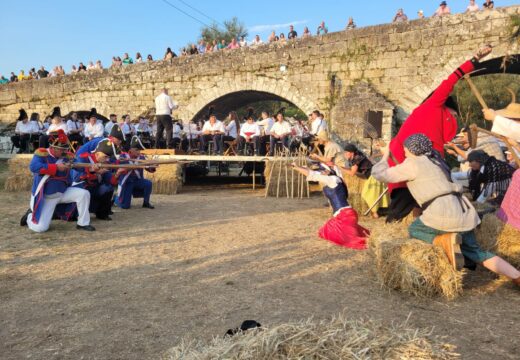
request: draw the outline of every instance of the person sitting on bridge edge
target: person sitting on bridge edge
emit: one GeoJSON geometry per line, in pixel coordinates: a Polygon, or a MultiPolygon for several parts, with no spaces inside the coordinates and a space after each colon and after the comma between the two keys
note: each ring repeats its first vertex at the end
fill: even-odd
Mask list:
{"type": "Polygon", "coordinates": [[[115,145],[108,139],[102,139],[93,152],[84,152],[80,155],[76,155],[75,163],[91,165],[90,167],[79,167],[72,170],[73,187],[89,190],[90,194],[90,212],[95,213],[97,218],[101,220],[112,220],[110,216],[111,212],[112,199],[114,191],[114,187],[118,184],[118,179],[123,173],[125,169],[120,169],[114,174],[111,170],[98,166],[101,164],[108,164],[115,156],[115,145]]]}
{"type": "Polygon", "coordinates": [[[84,153],[92,153],[97,147],[100,142],[104,140],[109,140],[113,147],[114,156],[117,157],[118,150],[120,152],[121,147],[125,139],[124,135],[121,129],[118,124],[114,124],[111,129],[109,136],[106,138],[101,137],[95,138],[87,142],[79,148],[76,152],[76,157],[78,157],[84,153]]]}
{"type": "MultiPolygon", "coordinates": [[[[118,179],[118,191],[114,203],[122,209],[129,209],[131,206],[131,201],[132,197],[137,198],[143,197],[143,208],[154,209],[150,202],[150,198],[152,191],[152,182],[149,180],[144,178],[144,170],[140,167],[139,169],[123,170],[118,179]]],[[[139,164],[138,160],[145,160],[145,156],[141,155],[140,151],[145,149],[145,147],[137,136],[133,136],[130,142],[130,147],[127,153],[122,153],[119,159],[121,164],[139,164]]],[[[150,167],[145,170],[152,173],[156,171],[156,167],[150,167]]]]}
{"type": "MultiPolygon", "coordinates": [[[[395,137],[391,140],[389,149],[391,155],[388,161],[391,167],[403,162],[405,158],[403,143],[410,135],[417,133],[423,133],[433,142],[433,148],[444,155],[444,145],[451,141],[456,135],[458,126],[456,117],[458,106],[450,95],[456,83],[465,75],[473,71],[479,60],[488,55],[492,50],[489,45],[479,50],[472,59],[464,63],[435,89],[425,101],[413,111],[403,124],[395,137]]],[[[406,187],[406,182],[389,184],[391,200],[387,222],[398,221],[407,216],[417,205],[406,187]]]]}
{"type": "Polygon", "coordinates": [[[90,195],[87,190],[71,187],[70,168],[68,161],[74,157],[68,152],[70,144],[65,132],[61,131],[50,134],[49,141],[50,145],[48,149],[42,148],[36,150],[29,166],[34,178],[31,194],[30,208],[22,218],[20,224],[27,227],[35,232],[44,232],[48,230],[52,219],[56,217],[66,221],[77,216],[77,229],[89,231],[96,230],[90,224],[90,216],[89,211],[90,195]]]}
{"type": "Polygon", "coordinates": [[[382,148],[383,158],[372,169],[372,175],[379,181],[390,183],[406,182],[410,192],[424,212],[409,227],[409,233],[410,237],[438,246],[444,251],[450,264],[454,270],[458,270],[462,267],[463,261],[462,255],[476,263],[480,263],[489,270],[512,279],[516,285],[520,286],[520,272],[503,259],[488,251],[482,250],[476,240],[474,229],[481,223],[477,212],[471,203],[462,193],[463,189],[461,185],[453,183],[450,176],[449,167],[442,158],[440,153],[434,149],[432,142],[425,134],[418,133],[410,136],[404,141],[405,160],[400,164],[390,168],[388,163],[389,153],[388,147],[382,148]]]}
{"type": "Polygon", "coordinates": [[[307,181],[316,181],[323,185],[323,192],[330,204],[333,210],[333,217],[326,222],[319,230],[319,236],[338,245],[354,249],[362,250],[366,248],[366,241],[371,232],[358,224],[358,215],[348,202],[348,189],[341,176],[341,170],[332,163],[320,163],[318,171],[314,171],[307,168],[298,166],[293,163],[292,165],[293,169],[307,177],[307,181]]]}
{"type": "Polygon", "coordinates": [[[200,152],[203,153],[206,151],[206,147],[209,142],[214,141],[214,150],[218,155],[222,155],[222,138],[225,133],[225,128],[222,122],[218,120],[214,114],[211,114],[208,121],[205,122],[202,129],[202,134],[200,138],[200,152]]]}

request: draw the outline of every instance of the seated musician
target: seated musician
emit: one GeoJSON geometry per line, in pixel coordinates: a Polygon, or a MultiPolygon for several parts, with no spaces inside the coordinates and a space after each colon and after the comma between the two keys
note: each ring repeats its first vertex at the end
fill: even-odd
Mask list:
{"type": "Polygon", "coordinates": [[[77,146],[81,146],[83,143],[84,136],[83,132],[84,124],[80,121],[76,112],[71,113],[71,118],[66,122],[67,126],[69,139],[71,142],[75,142],[77,146]]]}
{"type": "Polygon", "coordinates": [[[88,123],[85,124],[83,134],[84,132],[84,143],[98,138],[102,139],[104,135],[104,128],[103,124],[98,121],[97,117],[97,113],[91,112],[88,116],[88,123]]]}
{"type": "Polygon", "coordinates": [[[306,139],[310,138],[310,133],[307,127],[301,119],[296,119],[296,123],[293,127],[291,136],[292,135],[290,143],[290,147],[291,151],[294,151],[298,149],[302,143],[305,143],[306,139]]]}
{"type": "Polygon", "coordinates": [[[310,125],[309,136],[304,138],[304,143],[309,146],[311,145],[321,131],[328,131],[328,127],[327,123],[324,119],[322,114],[318,110],[314,110],[310,115],[309,122],[310,120],[310,125]]]}
{"type": "Polygon", "coordinates": [[[123,133],[125,139],[123,143],[123,149],[127,151],[130,145],[130,142],[133,136],[136,135],[136,131],[135,127],[132,123],[131,116],[127,114],[124,114],[122,118],[123,122],[121,125],[121,129],[123,133]]]}
{"type": "Polygon", "coordinates": [[[29,166],[34,178],[31,194],[30,208],[22,218],[20,224],[36,232],[43,232],[47,231],[53,218],[59,218],[66,221],[77,215],[77,229],[91,231],[96,229],[90,225],[89,203],[91,198],[89,192],[83,189],[71,187],[69,155],[68,151],[70,144],[68,138],[61,129],[58,133],[50,133],[49,140],[50,145],[48,149],[41,148],[36,150],[29,166]]]}
{"type": "Polygon", "coordinates": [[[15,133],[11,138],[11,140],[14,146],[15,147],[19,148],[18,153],[23,153],[29,151],[29,144],[31,140],[31,137],[35,131],[34,127],[30,122],[27,114],[24,109],[19,109],[19,116],[18,120],[16,124],[15,133]]]}
{"type": "Polygon", "coordinates": [[[260,128],[261,133],[260,138],[261,149],[260,152],[261,155],[265,155],[267,152],[267,145],[270,141],[270,131],[275,122],[275,121],[270,115],[268,111],[263,111],[261,114],[262,119],[257,123],[260,128]]]}
{"type": "Polygon", "coordinates": [[[255,154],[257,157],[260,153],[260,128],[257,123],[256,124],[254,118],[251,114],[247,119],[247,122],[242,125],[240,129],[240,134],[238,142],[238,150],[240,153],[244,151],[245,146],[252,144],[254,145],[255,154]]]}
{"type": "Polygon", "coordinates": [[[212,141],[214,142],[215,150],[218,155],[222,155],[222,138],[225,133],[225,129],[223,123],[217,119],[215,115],[211,114],[208,121],[205,122],[202,130],[202,134],[200,138],[200,152],[204,154],[208,142],[212,141]]]}
{"type": "Polygon", "coordinates": [[[291,133],[291,126],[284,118],[282,111],[279,111],[276,116],[276,121],[270,130],[270,150],[269,155],[274,157],[275,151],[275,146],[278,140],[282,145],[285,149],[288,149],[289,141],[289,137],[291,133]]]}
{"type": "Polygon", "coordinates": [[[135,128],[136,132],[137,135],[145,147],[150,148],[152,147],[152,129],[149,124],[147,119],[141,116],[137,125],[135,128]]]}
{"type": "MultiPolygon", "coordinates": [[[[116,197],[115,204],[123,209],[129,209],[131,205],[131,201],[132,197],[137,198],[142,197],[143,201],[142,208],[154,209],[150,202],[150,198],[152,191],[152,182],[144,177],[143,167],[138,169],[123,170],[118,179],[118,192],[116,197]]],[[[145,157],[141,155],[140,151],[145,149],[145,147],[137,136],[135,136],[131,139],[130,148],[127,153],[122,153],[119,159],[121,164],[140,164],[134,160],[145,160],[145,157]]],[[[155,172],[155,167],[145,168],[149,172],[155,172]]]]}
{"type": "MultiPolygon", "coordinates": [[[[237,113],[233,111],[229,113],[228,118],[225,123],[224,126],[225,130],[225,134],[222,138],[223,143],[224,142],[229,141],[234,141],[238,138],[237,137],[240,132],[240,123],[237,113]]],[[[252,109],[249,109],[249,111],[252,115],[252,109]]]]}
{"type": "Polygon", "coordinates": [[[88,190],[90,193],[90,212],[95,213],[97,219],[104,220],[112,220],[110,216],[114,187],[118,184],[118,179],[123,173],[125,169],[119,169],[115,174],[110,170],[98,165],[103,164],[108,164],[115,157],[114,146],[109,139],[102,139],[92,152],[84,152],[78,155],[76,152],[75,164],[85,164],[90,166],[74,168],[72,172],[73,186],[79,188],[88,190]]]}
{"type": "Polygon", "coordinates": [[[182,140],[181,147],[184,152],[189,152],[194,149],[196,145],[199,141],[199,138],[201,134],[200,128],[198,126],[193,120],[189,122],[184,124],[183,127],[183,131],[185,135],[182,140]]]}
{"type": "Polygon", "coordinates": [[[174,120],[172,130],[172,141],[171,148],[174,149],[178,148],[178,147],[182,140],[181,138],[181,134],[183,130],[183,128],[179,120],[174,120]]]}

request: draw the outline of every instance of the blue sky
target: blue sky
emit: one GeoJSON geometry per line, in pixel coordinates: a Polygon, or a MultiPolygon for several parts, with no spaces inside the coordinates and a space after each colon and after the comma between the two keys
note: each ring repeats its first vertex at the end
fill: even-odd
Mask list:
{"type": "MultiPolygon", "coordinates": [[[[138,50],[145,58],[148,53],[155,58],[162,58],[166,47],[170,46],[176,51],[189,42],[197,39],[202,25],[198,22],[174,9],[162,0],[92,0],[84,1],[60,0],[0,0],[0,7],[0,54],[0,74],[8,76],[11,71],[17,72],[42,65],[48,69],[61,64],[68,73],[72,65],[100,59],[105,66],[109,66],[113,55],[120,55],[127,51],[133,58],[138,50]]],[[[221,22],[236,15],[250,30],[250,39],[257,33],[265,40],[272,29],[287,33],[288,24],[293,23],[300,34],[305,25],[314,33],[317,26],[323,19],[331,31],[338,31],[344,28],[349,16],[353,17],[358,26],[363,26],[390,22],[398,7],[402,7],[410,18],[415,18],[418,10],[423,9],[426,15],[432,15],[440,1],[422,1],[402,0],[398,1],[378,0],[365,1],[333,0],[308,1],[302,0],[266,0],[260,1],[228,0],[224,1],[194,0],[166,0],[207,24],[212,22],[183,3],[187,3],[208,16],[221,22]]],[[[467,0],[447,1],[453,12],[463,12],[468,4],[467,0]]],[[[518,1],[496,0],[497,6],[518,5],[518,1]]]]}

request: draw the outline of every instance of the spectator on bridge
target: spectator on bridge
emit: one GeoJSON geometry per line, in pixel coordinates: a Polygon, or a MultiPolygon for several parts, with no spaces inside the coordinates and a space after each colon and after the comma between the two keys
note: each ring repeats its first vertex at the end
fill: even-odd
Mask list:
{"type": "Polygon", "coordinates": [[[214,114],[211,114],[208,121],[205,122],[202,131],[202,135],[200,138],[200,152],[203,153],[206,151],[206,146],[210,141],[214,141],[214,149],[218,155],[222,155],[222,138],[225,133],[225,128],[222,122],[218,120],[214,114]]]}
{"type": "Polygon", "coordinates": [[[91,71],[95,70],[95,66],[93,62],[94,61],[89,61],[88,65],[87,66],[87,71],[91,71]]]}
{"type": "Polygon", "coordinates": [[[258,46],[263,44],[263,42],[260,37],[259,35],[256,35],[254,39],[251,43],[251,46],[254,47],[258,46]]]}
{"type": "Polygon", "coordinates": [[[192,55],[194,55],[199,54],[198,49],[196,44],[192,44],[189,50],[189,54],[192,55]]]}
{"type": "Polygon", "coordinates": [[[283,44],[287,43],[285,42],[287,41],[284,33],[280,33],[280,35],[278,39],[278,41],[282,43],[283,44]]]}
{"type": "Polygon", "coordinates": [[[182,48],[181,51],[180,56],[183,57],[188,55],[188,52],[186,48],[182,48]]]}
{"type": "Polygon", "coordinates": [[[199,54],[204,54],[206,51],[206,45],[203,39],[202,38],[199,42],[197,49],[199,54]]]}
{"type": "Polygon", "coordinates": [[[446,15],[450,15],[451,13],[451,11],[446,1],[442,1],[439,6],[439,7],[435,12],[433,15],[433,17],[437,17],[437,16],[441,17],[446,15]]]}
{"type": "Polygon", "coordinates": [[[475,12],[479,10],[479,8],[478,4],[475,3],[475,0],[470,0],[469,3],[469,4],[466,9],[466,13],[471,12],[475,12]]]}
{"type": "Polygon", "coordinates": [[[346,27],[346,30],[351,30],[356,28],[356,24],[354,22],[353,17],[349,17],[348,23],[346,27]]]}
{"type": "Polygon", "coordinates": [[[178,56],[172,51],[170,47],[169,46],[166,50],[165,54],[163,59],[166,60],[170,60],[178,56]]]}
{"type": "Polygon", "coordinates": [[[241,36],[239,43],[240,47],[247,47],[248,45],[247,41],[244,36],[241,36]]]}
{"type": "Polygon", "coordinates": [[[110,67],[111,68],[115,68],[119,66],[119,64],[117,60],[117,57],[113,56],[115,57],[112,57],[112,63],[110,67]]]}
{"type": "Polygon", "coordinates": [[[325,23],[323,20],[319,26],[318,25],[317,31],[317,35],[323,35],[328,33],[328,29],[325,25],[325,23]]]}
{"type": "Polygon", "coordinates": [[[61,66],[58,66],[57,72],[59,76],[64,76],[65,74],[65,72],[63,66],[59,65],[61,66]]]}
{"type": "Polygon", "coordinates": [[[171,115],[173,110],[177,109],[177,104],[173,100],[168,94],[168,89],[163,88],[161,94],[156,97],[155,100],[157,127],[156,148],[161,148],[159,147],[164,145],[162,144],[163,136],[164,131],[166,131],[166,147],[169,148],[171,144],[172,140],[172,130],[173,126],[172,119],[171,115]]]}
{"type": "Polygon", "coordinates": [[[24,70],[20,70],[20,73],[18,75],[18,81],[22,81],[27,80],[27,78],[25,74],[24,70]]]}
{"type": "Polygon", "coordinates": [[[0,78],[0,84],[5,84],[9,83],[9,79],[6,78],[2,75],[0,78]]]}
{"type": "Polygon", "coordinates": [[[218,46],[218,49],[221,50],[225,49],[227,46],[226,40],[224,39],[222,39],[218,46]]]}
{"type": "Polygon", "coordinates": [[[148,54],[147,58],[147,62],[149,62],[153,61],[153,58],[151,54],[148,54]]]}
{"type": "Polygon", "coordinates": [[[302,35],[301,38],[307,38],[312,36],[308,28],[309,27],[305,27],[302,35]]]}
{"type": "Polygon", "coordinates": [[[18,78],[13,71],[12,73],[11,71],[10,82],[18,82],[18,78]]]}
{"type": "Polygon", "coordinates": [[[138,63],[142,63],[143,61],[142,54],[141,56],[140,52],[137,52],[136,55],[135,62],[138,63]]]}
{"type": "Polygon", "coordinates": [[[271,43],[276,41],[276,36],[277,38],[275,31],[273,30],[270,35],[268,39],[268,42],[271,43]]]}
{"type": "Polygon", "coordinates": [[[424,12],[423,10],[419,10],[418,13],[418,19],[424,19],[424,12]]]}
{"type": "Polygon", "coordinates": [[[397,12],[393,19],[393,21],[394,23],[399,22],[404,22],[408,20],[408,18],[406,14],[404,14],[404,12],[402,8],[399,8],[397,12]]]}
{"type": "Polygon", "coordinates": [[[38,76],[40,79],[48,77],[49,73],[47,70],[45,70],[44,66],[40,66],[42,67],[38,70],[38,76]]]}
{"type": "Polygon", "coordinates": [[[489,10],[494,9],[494,1],[490,0],[486,0],[483,5],[483,8],[489,10]]]}
{"type": "Polygon", "coordinates": [[[35,68],[31,68],[29,71],[29,78],[30,80],[34,79],[38,79],[38,74],[36,72],[35,68]]]}
{"type": "Polygon", "coordinates": [[[132,64],[133,64],[133,59],[129,57],[129,54],[127,53],[125,53],[122,61],[122,64],[125,66],[132,64]]]}
{"type": "Polygon", "coordinates": [[[233,38],[229,45],[228,44],[227,49],[236,49],[240,48],[240,46],[237,41],[236,38],[233,38]]]}
{"type": "Polygon", "coordinates": [[[81,62],[80,61],[78,68],[78,72],[87,71],[87,69],[85,65],[81,62]]]}
{"type": "Polygon", "coordinates": [[[288,32],[287,39],[292,40],[292,39],[296,39],[298,35],[296,31],[294,30],[294,26],[292,25],[290,25],[290,31],[288,32]]]}
{"type": "Polygon", "coordinates": [[[100,60],[97,60],[95,65],[95,69],[98,70],[103,70],[103,68],[102,64],[100,60]]]}
{"type": "MultiPolygon", "coordinates": [[[[74,65],[72,65],[71,70],[71,74],[77,73],[78,71],[77,67],[74,65]]],[[[52,76],[50,73],[49,76],[52,76]]]]}

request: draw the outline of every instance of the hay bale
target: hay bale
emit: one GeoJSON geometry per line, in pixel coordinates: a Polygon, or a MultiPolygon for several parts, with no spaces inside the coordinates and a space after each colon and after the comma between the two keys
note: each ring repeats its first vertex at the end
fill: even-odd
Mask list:
{"type": "Polygon", "coordinates": [[[407,226],[400,224],[387,224],[374,228],[369,239],[369,245],[370,251],[376,263],[376,275],[381,284],[389,288],[402,291],[408,294],[420,297],[432,297],[440,295],[447,299],[454,299],[462,293],[462,280],[463,272],[456,272],[450,265],[442,249],[438,248],[419,240],[410,239],[407,233],[407,226]]]}
{"type": "Polygon", "coordinates": [[[157,169],[155,173],[145,172],[145,177],[153,182],[153,193],[156,194],[173,195],[178,193],[182,187],[182,164],[170,164],[166,165],[160,165],[157,169]]]}
{"type": "Polygon", "coordinates": [[[476,230],[476,234],[477,240],[481,247],[485,250],[493,252],[502,257],[516,267],[520,267],[520,231],[498,219],[495,214],[486,214],[483,218],[481,225],[476,230]]]}
{"type": "Polygon", "coordinates": [[[8,160],[8,176],[5,182],[4,187],[5,190],[10,192],[27,191],[31,190],[33,180],[33,176],[29,169],[29,165],[33,155],[26,154],[28,155],[18,155],[8,160]]]}
{"type": "Polygon", "coordinates": [[[370,320],[348,321],[343,314],[330,320],[324,321],[317,321],[310,319],[296,323],[283,324],[272,328],[251,330],[229,337],[223,337],[215,338],[208,344],[198,341],[182,340],[180,345],[168,351],[162,358],[172,360],[181,359],[185,360],[236,359],[379,359],[458,359],[458,354],[454,353],[454,346],[443,342],[437,337],[432,336],[430,329],[413,329],[407,323],[384,326],[380,323],[370,320]]]}

